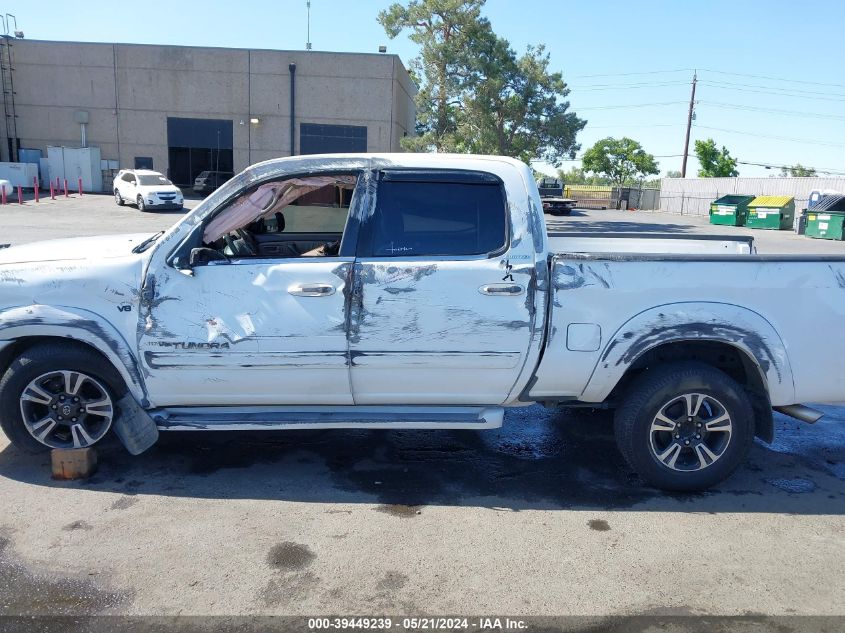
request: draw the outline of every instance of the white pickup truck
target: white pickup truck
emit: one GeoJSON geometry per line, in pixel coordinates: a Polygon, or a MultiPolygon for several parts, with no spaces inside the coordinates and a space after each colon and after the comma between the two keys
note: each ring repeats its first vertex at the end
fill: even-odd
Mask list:
{"type": "Polygon", "coordinates": [[[397,154],[293,157],[260,163],[237,175],[164,234],[83,238],[13,246],[0,252],[0,424],[12,443],[24,449],[88,447],[113,430],[133,455],[153,445],[160,430],[347,428],[481,429],[501,426],[505,409],[533,404],[615,408],[615,433],[624,458],[650,485],[677,490],[700,490],[721,481],[742,461],[754,438],[773,439],[772,407],[809,422],[820,415],[797,402],[837,402],[845,397],[841,371],[845,342],[837,333],[845,319],[845,258],[756,255],[749,238],[547,234],[536,184],[527,165],[502,157],[397,154]]]}

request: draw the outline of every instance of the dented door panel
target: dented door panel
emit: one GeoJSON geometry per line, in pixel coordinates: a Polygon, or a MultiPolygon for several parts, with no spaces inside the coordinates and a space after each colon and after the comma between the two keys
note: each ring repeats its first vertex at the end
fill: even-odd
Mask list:
{"type": "Polygon", "coordinates": [[[506,275],[507,258],[470,261],[413,261],[368,259],[357,262],[350,318],[350,348],[353,393],[357,404],[384,404],[400,402],[410,404],[497,404],[503,402],[520,373],[530,341],[530,313],[526,304],[529,275],[518,275],[510,284],[523,287],[520,295],[484,296],[478,290],[484,285],[500,282],[506,275]]]}
{"type": "Polygon", "coordinates": [[[154,276],[152,297],[139,325],[139,349],[151,393],[155,394],[157,405],[322,404],[351,404],[346,333],[345,295],[353,259],[330,258],[301,260],[247,260],[196,267],[191,277],[167,267],[154,276]],[[328,292],[300,292],[304,289],[332,289],[328,292]]]}

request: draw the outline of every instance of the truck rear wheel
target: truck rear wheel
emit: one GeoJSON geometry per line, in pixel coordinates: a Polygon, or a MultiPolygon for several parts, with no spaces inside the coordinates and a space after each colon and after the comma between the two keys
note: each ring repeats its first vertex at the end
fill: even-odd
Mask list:
{"type": "Polygon", "coordinates": [[[76,344],[49,343],[31,347],[15,360],[0,380],[0,427],[15,446],[30,453],[45,451],[52,448],[81,448],[94,445],[107,434],[116,415],[116,400],[126,390],[118,373],[107,360],[94,351],[76,344]]]}
{"type": "Polygon", "coordinates": [[[614,424],[617,444],[625,460],[646,481],[661,489],[679,491],[697,491],[706,489],[726,479],[746,457],[754,438],[754,414],[748,395],[738,383],[722,372],[703,363],[686,362],[663,365],[647,371],[637,378],[627,390],[622,404],[616,411],[614,424]]]}

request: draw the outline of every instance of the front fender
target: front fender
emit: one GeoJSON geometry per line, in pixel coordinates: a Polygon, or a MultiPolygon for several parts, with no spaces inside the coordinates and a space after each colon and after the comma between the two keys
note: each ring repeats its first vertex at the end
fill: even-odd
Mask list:
{"type": "Polygon", "coordinates": [[[710,302],[686,302],[662,305],[640,313],[623,324],[608,341],[581,397],[584,401],[601,402],[607,397],[631,365],[646,352],[666,343],[689,341],[714,341],[729,344],[744,352],[757,366],[773,405],[790,404],[794,402],[793,374],[784,343],[771,323],[761,315],[747,308],[731,304],[710,302]]]}
{"type": "Polygon", "coordinates": [[[122,376],[130,392],[140,405],[146,408],[149,404],[139,364],[135,355],[126,341],[113,325],[95,313],[82,309],[66,307],[56,307],[36,304],[11,308],[0,311],[0,339],[11,341],[25,337],[59,337],[73,339],[90,345],[106,356],[122,376]]]}

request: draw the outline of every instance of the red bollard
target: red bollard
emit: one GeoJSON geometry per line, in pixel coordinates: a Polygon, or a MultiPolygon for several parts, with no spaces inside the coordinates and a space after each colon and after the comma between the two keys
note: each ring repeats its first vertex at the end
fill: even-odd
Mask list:
{"type": "Polygon", "coordinates": [[[78,181],[78,188],[79,196],[82,197],[83,193],[83,191],[82,178],[79,178],[78,181]]]}
{"type": "Polygon", "coordinates": [[[37,177],[34,177],[34,200],[36,203],[39,202],[39,198],[40,188],[37,177]]]}
{"type": "Polygon", "coordinates": [[[69,197],[68,190],[68,183],[67,179],[64,179],[64,194],[67,199],[69,197]]]}
{"type": "Polygon", "coordinates": [[[55,187],[56,191],[59,192],[61,191],[61,186],[60,177],[57,176],[56,178],[56,182],[55,187]]]}
{"type": "Polygon", "coordinates": [[[0,203],[1,201],[2,205],[6,205],[8,203],[7,198],[7,194],[5,185],[3,185],[2,188],[2,194],[0,194],[1,198],[0,203]]]}
{"type": "Polygon", "coordinates": [[[50,184],[50,194],[51,200],[55,200],[55,193],[54,184],[51,179],[50,184]]]}
{"type": "Polygon", "coordinates": [[[22,186],[19,185],[17,189],[18,195],[18,201],[21,206],[23,203],[23,197],[22,186]]]}

